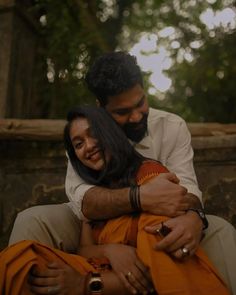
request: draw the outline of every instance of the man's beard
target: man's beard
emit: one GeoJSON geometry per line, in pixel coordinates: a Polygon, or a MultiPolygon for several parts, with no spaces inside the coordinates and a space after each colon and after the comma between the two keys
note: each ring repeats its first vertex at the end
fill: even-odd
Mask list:
{"type": "Polygon", "coordinates": [[[140,122],[136,123],[126,123],[126,124],[122,126],[122,128],[128,138],[133,141],[137,143],[141,141],[144,137],[147,131],[147,123],[148,113],[144,113],[143,117],[140,122]]]}

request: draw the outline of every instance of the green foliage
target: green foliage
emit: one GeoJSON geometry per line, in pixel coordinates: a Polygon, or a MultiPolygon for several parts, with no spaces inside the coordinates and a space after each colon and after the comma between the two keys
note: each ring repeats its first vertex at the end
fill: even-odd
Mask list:
{"type": "MultiPolygon", "coordinates": [[[[231,122],[235,121],[236,115],[235,96],[234,91],[235,61],[236,57],[235,44],[236,35],[235,28],[217,27],[209,29],[201,22],[200,15],[209,8],[218,11],[226,7],[235,8],[235,0],[226,0],[209,1],[197,0],[169,0],[163,1],[159,0],[67,0],[63,1],[53,0],[37,0],[34,5],[34,9],[42,16],[46,18],[46,24],[41,25],[42,33],[39,54],[40,91],[42,116],[55,118],[59,117],[64,118],[68,108],[76,104],[85,103],[93,103],[94,99],[85,87],[84,77],[89,65],[100,53],[117,49],[128,50],[136,43],[144,32],[152,33],[158,36],[157,46],[153,53],[159,51],[160,46],[166,47],[172,60],[172,66],[167,72],[173,83],[164,100],[159,100],[154,96],[150,95],[150,102],[152,106],[176,112],[188,120],[195,121],[208,121],[231,122]],[[173,27],[175,33],[169,36],[161,36],[160,31],[167,27],[173,27]],[[192,62],[184,58],[186,53],[192,56],[192,62]],[[202,44],[198,47],[192,45],[195,40],[202,44]],[[180,46],[172,46],[174,41],[180,46]]],[[[149,79],[150,73],[145,73],[145,79],[147,90],[150,85],[149,79]]],[[[157,96],[163,97],[164,93],[157,93],[157,96]]]]}
{"type": "Polygon", "coordinates": [[[169,73],[173,78],[175,91],[169,93],[169,102],[174,109],[179,113],[185,115],[186,120],[197,121],[206,121],[210,122],[215,121],[226,123],[235,122],[236,116],[236,107],[235,82],[234,78],[236,74],[236,53],[234,48],[236,41],[236,34],[222,34],[222,32],[217,32],[215,38],[209,38],[203,47],[198,51],[198,55],[194,61],[190,63],[186,61],[180,64],[176,65],[174,69],[169,73]]]}

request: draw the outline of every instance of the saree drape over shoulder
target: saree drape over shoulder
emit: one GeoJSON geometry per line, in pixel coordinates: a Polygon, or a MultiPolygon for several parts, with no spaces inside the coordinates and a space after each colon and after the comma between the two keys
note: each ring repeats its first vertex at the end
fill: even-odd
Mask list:
{"type": "MultiPolygon", "coordinates": [[[[45,246],[37,242],[31,241],[21,241],[7,248],[0,253],[0,295],[27,295],[32,293],[29,289],[27,282],[28,276],[30,270],[33,266],[37,266],[41,270],[45,269],[46,264],[53,261],[58,262],[62,261],[68,264],[72,267],[82,275],[84,275],[90,271],[94,271],[94,268],[88,263],[86,259],[80,256],[66,253],[62,251],[45,246]]],[[[67,295],[73,295],[72,293],[67,295]]]]}
{"type": "MultiPolygon", "coordinates": [[[[137,254],[144,264],[149,267],[155,289],[159,295],[208,295],[212,294],[223,295],[230,294],[225,284],[201,248],[198,248],[194,256],[183,261],[175,259],[163,251],[157,251],[153,248],[161,237],[147,233],[144,229],[145,226],[156,225],[167,220],[167,217],[150,215],[143,212],[137,219],[129,215],[123,216],[107,221],[102,230],[94,231],[97,238],[97,244],[118,243],[122,243],[130,244],[135,243],[137,248],[137,254]],[[134,238],[134,230],[136,240],[132,241],[134,238]]],[[[136,180],[137,184],[141,184],[147,181],[151,178],[163,172],[167,172],[166,168],[162,166],[157,162],[151,161],[146,161],[140,168],[137,174],[136,180]]]]}

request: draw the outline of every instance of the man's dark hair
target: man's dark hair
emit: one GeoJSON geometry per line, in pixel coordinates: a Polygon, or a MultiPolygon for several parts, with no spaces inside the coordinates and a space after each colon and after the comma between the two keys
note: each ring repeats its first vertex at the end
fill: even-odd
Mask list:
{"type": "Polygon", "coordinates": [[[90,68],[86,76],[86,80],[89,90],[94,93],[94,94],[99,101],[102,107],[106,106],[108,96],[112,96],[120,94],[125,91],[131,88],[137,84],[140,84],[143,88],[143,83],[142,74],[135,57],[127,53],[123,52],[111,52],[103,55],[96,59],[94,63],[90,68]]]}
{"type": "Polygon", "coordinates": [[[118,187],[126,186],[130,185],[134,178],[134,174],[142,162],[143,158],[140,154],[138,154],[128,140],[124,133],[118,125],[103,108],[84,106],[86,107],[78,107],[74,108],[68,113],[67,118],[68,123],[66,125],[64,131],[64,143],[71,163],[76,173],[87,182],[93,184],[110,186],[114,183],[118,187]],[[105,170],[98,172],[86,166],[77,158],[70,137],[70,130],[72,122],[76,119],[81,117],[87,119],[90,126],[91,134],[93,134],[94,138],[98,140],[98,144],[103,153],[103,157],[105,164],[105,170]],[[105,157],[104,152],[105,150],[109,152],[111,159],[108,164],[105,161],[105,157]]]}

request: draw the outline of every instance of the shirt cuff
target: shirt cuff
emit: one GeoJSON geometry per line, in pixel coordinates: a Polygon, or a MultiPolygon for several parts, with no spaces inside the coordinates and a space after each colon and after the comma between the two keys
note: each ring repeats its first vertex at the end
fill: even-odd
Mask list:
{"type": "Polygon", "coordinates": [[[83,199],[85,194],[90,188],[95,187],[92,185],[83,184],[81,185],[80,186],[78,191],[78,187],[73,193],[68,194],[68,197],[70,201],[71,202],[67,203],[67,204],[77,217],[81,220],[85,221],[89,221],[90,220],[86,217],[85,216],[82,211],[82,207],[83,199]]]}

